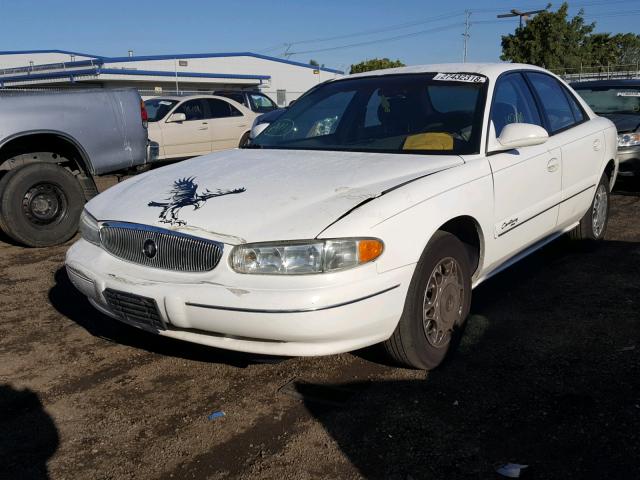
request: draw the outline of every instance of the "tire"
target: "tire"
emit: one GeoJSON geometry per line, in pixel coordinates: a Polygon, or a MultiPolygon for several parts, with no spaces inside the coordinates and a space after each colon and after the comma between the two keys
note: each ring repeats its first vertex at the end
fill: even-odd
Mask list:
{"type": "Polygon", "coordinates": [[[455,236],[447,232],[438,231],[429,242],[418,263],[409,287],[402,316],[393,334],[384,344],[385,349],[392,359],[404,366],[419,369],[431,370],[441,364],[451,346],[457,343],[470,308],[471,298],[471,277],[468,253],[463,243],[455,236]],[[428,309],[424,309],[424,303],[433,305],[428,309]],[[438,277],[442,283],[435,289],[438,277]],[[443,334],[439,341],[439,329],[443,334]],[[440,328],[434,329],[438,324],[440,328]]]}
{"type": "Polygon", "coordinates": [[[603,174],[597,187],[590,207],[580,221],[579,225],[569,233],[570,238],[583,241],[598,242],[603,240],[605,236],[609,219],[610,205],[610,184],[609,179],[606,174],[603,174]]]}
{"type": "Polygon", "coordinates": [[[242,148],[246,146],[249,142],[250,136],[250,132],[245,132],[241,138],[239,144],[239,148],[242,148]]]}
{"type": "Polygon", "coordinates": [[[80,184],[71,173],[58,165],[46,163],[32,163],[10,171],[0,179],[0,228],[10,237],[18,242],[31,247],[42,247],[60,244],[70,239],[77,231],[79,218],[85,203],[85,198],[80,184]]]}

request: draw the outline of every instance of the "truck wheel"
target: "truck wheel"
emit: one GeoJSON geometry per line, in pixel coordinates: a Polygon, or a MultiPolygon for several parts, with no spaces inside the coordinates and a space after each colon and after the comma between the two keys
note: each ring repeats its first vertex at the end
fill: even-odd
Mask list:
{"type": "Polygon", "coordinates": [[[591,205],[589,209],[582,218],[578,226],[569,233],[570,237],[575,240],[585,240],[594,242],[603,240],[606,233],[609,218],[610,202],[609,180],[606,174],[603,174],[598,185],[591,205]]]}
{"type": "Polygon", "coordinates": [[[8,236],[25,245],[32,247],[42,247],[60,244],[71,238],[77,231],[79,218],[83,208],[85,200],[81,186],[72,174],[58,165],[46,163],[32,163],[10,171],[4,175],[0,181],[0,227],[8,236]]]}
{"type": "Polygon", "coordinates": [[[386,350],[396,362],[409,367],[429,370],[438,366],[444,359],[450,347],[458,338],[461,333],[461,328],[469,312],[471,299],[471,278],[468,254],[462,242],[456,237],[448,232],[438,231],[428,244],[417,265],[408,291],[402,316],[393,334],[384,344],[386,350]]]}

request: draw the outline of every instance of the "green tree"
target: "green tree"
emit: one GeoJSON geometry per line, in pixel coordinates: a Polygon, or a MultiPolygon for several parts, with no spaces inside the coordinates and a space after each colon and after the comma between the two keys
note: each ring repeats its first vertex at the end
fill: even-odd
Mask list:
{"type": "Polygon", "coordinates": [[[565,1],[556,12],[548,11],[539,13],[523,26],[516,29],[515,33],[502,37],[502,60],[523,63],[527,63],[542,66],[548,69],[569,68],[579,68],[581,63],[586,60],[588,38],[595,27],[595,23],[586,24],[584,18],[584,13],[581,9],[574,18],[568,18],[568,5],[565,1]]]}
{"type": "Polygon", "coordinates": [[[383,69],[406,66],[405,64],[399,60],[393,61],[387,58],[373,58],[375,59],[366,60],[357,64],[351,65],[350,72],[351,74],[383,69]]]}
{"type": "Polygon", "coordinates": [[[615,68],[629,69],[640,62],[640,35],[633,33],[593,33],[595,23],[585,24],[582,9],[572,18],[568,18],[568,6],[565,1],[556,12],[546,11],[538,14],[524,26],[516,29],[515,33],[502,37],[502,60],[538,65],[555,71],[562,70],[576,72],[583,69],[600,70],[615,68]]]}

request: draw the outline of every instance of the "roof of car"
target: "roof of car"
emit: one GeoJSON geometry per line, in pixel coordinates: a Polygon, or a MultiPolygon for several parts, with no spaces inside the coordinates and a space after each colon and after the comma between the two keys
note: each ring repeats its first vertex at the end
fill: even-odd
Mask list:
{"type": "Polygon", "coordinates": [[[222,99],[226,101],[229,100],[227,97],[221,97],[216,95],[206,94],[199,95],[189,95],[179,96],[181,95],[175,96],[166,96],[162,95],[149,98],[151,100],[159,100],[178,101],[182,101],[191,99],[210,98],[218,98],[222,99]]]}
{"type": "Polygon", "coordinates": [[[495,78],[506,71],[527,69],[532,70],[547,71],[539,67],[533,65],[513,63],[445,63],[443,64],[432,64],[411,66],[372,71],[354,74],[343,78],[397,74],[428,73],[474,73],[484,75],[490,78],[495,78]]]}
{"type": "Polygon", "coordinates": [[[575,89],[597,87],[626,87],[635,86],[640,87],[640,78],[636,79],[614,79],[596,80],[577,82],[571,83],[571,86],[575,89]]]}

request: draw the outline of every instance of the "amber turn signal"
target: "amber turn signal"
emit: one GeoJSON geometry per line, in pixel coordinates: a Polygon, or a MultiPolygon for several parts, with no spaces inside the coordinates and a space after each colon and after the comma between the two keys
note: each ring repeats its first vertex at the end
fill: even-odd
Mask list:
{"type": "Polygon", "coordinates": [[[382,254],[383,250],[383,244],[380,240],[372,239],[363,239],[358,242],[358,247],[359,263],[365,263],[376,259],[382,254]]]}

